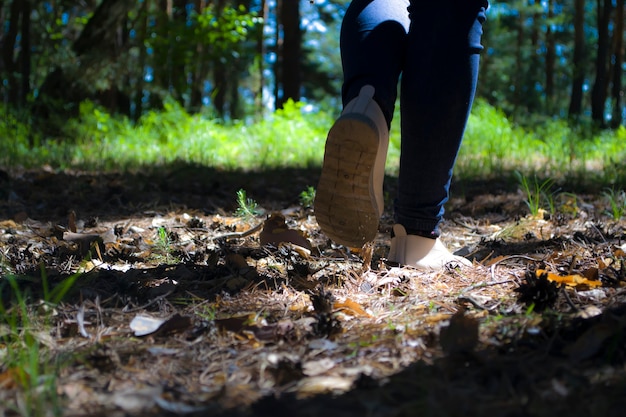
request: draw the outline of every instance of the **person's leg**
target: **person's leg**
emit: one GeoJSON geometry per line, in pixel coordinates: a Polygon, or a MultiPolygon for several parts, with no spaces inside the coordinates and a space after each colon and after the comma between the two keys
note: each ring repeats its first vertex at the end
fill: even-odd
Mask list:
{"type": "Polygon", "coordinates": [[[383,192],[384,166],[388,147],[389,127],[396,98],[397,83],[405,55],[404,47],[408,28],[408,0],[354,0],[348,9],[342,25],[341,46],[344,75],[343,98],[344,110],[330,130],[327,139],[321,176],[318,184],[315,205],[315,212],[318,223],[325,234],[338,243],[358,247],[375,238],[380,216],[383,211],[383,192]]]}
{"type": "Polygon", "coordinates": [[[401,83],[401,116],[402,136],[398,194],[395,204],[395,220],[410,232],[436,237],[448,197],[452,172],[463,135],[476,88],[478,74],[479,54],[482,49],[480,41],[487,2],[467,0],[446,0],[428,1],[412,0],[410,8],[411,25],[408,37],[407,56],[401,83]]]}
{"type": "Polygon", "coordinates": [[[408,36],[407,55],[402,78],[401,91],[401,116],[402,136],[398,195],[395,202],[395,221],[389,260],[419,267],[437,269],[450,262],[469,264],[468,260],[451,255],[438,238],[439,232],[438,228],[444,213],[444,205],[448,199],[452,173],[475,93],[478,74],[479,54],[482,49],[480,41],[487,3],[482,0],[441,0],[433,1],[411,0],[410,12],[411,24],[408,36]]]}
{"type": "Polygon", "coordinates": [[[389,125],[393,114],[393,110],[396,99],[399,76],[403,68],[406,51],[406,37],[409,27],[408,0],[353,0],[347,10],[342,23],[340,43],[344,79],[342,95],[344,105],[357,96],[363,86],[372,85],[375,89],[375,100],[380,106],[389,125]]]}

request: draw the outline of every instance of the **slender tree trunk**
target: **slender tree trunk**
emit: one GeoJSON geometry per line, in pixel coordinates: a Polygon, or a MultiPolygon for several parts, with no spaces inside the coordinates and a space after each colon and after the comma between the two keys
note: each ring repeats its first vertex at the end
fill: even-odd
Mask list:
{"type": "Polygon", "coordinates": [[[144,1],[139,11],[139,23],[136,43],[139,50],[137,76],[135,87],[134,100],[134,107],[133,118],[136,122],[140,118],[143,112],[143,100],[145,80],[144,81],[147,55],[147,51],[145,46],[145,42],[147,34],[148,22],[149,17],[148,13],[151,0],[144,0],[144,1]]]}
{"type": "MultiPolygon", "coordinates": [[[[532,23],[530,26],[530,38],[531,42],[530,55],[528,62],[526,61],[524,49],[528,50],[524,38],[519,39],[521,52],[520,53],[520,62],[523,68],[522,71],[527,73],[518,80],[520,87],[521,100],[525,106],[528,112],[536,112],[542,110],[542,94],[534,88],[529,88],[529,86],[536,83],[540,83],[542,78],[545,74],[542,73],[542,60],[544,57],[539,53],[540,47],[540,40],[543,34],[542,30],[542,26],[545,21],[543,14],[539,9],[538,4],[541,0],[532,0],[532,8],[529,14],[532,18],[532,23]]],[[[523,26],[525,24],[523,20],[520,24],[523,26]]]]}
{"type": "MultiPolygon", "coordinates": [[[[194,58],[196,63],[192,76],[192,80],[190,102],[190,109],[193,111],[199,111],[202,106],[202,100],[205,80],[207,75],[206,52],[205,45],[201,42],[196,43],[196,49],[194,58]]],[[[195,0],[195,7],[198,14],[202,14],[206,7],[206,0],[195,0]]]]}
{"type": "Polygon", "coordinates": [[[552,28],[554,13],[554,0],[549,0],[547,5],[548,7],[548,16],[546,34],[546,46],[545,69],[545,84],[546,108],[548,113],[552,114],[554,110],[554,77],[556,53],[556,49],[554,35],[552,28]]]}
{"type": "Polygon", "coordinates": [[[260,29],[258,30],[257,47],[257,55],[259,84],[258,89],[255,94],[255,108],[257,109],[257,113],[262,119],[264,112],[264,104],[263,96],[265,84],[264,66],[266,50],[265,45],[265,24],[268,14],[268,0],[261,0],[261,18],[260,29]]]}
{"type": "Polygon", "coordinates": [[[618,128],[622,122],[623,113],[622,102],[622,97],[624,93],[622,86],[622,80],[624,56],[624,0],[617,0],[617,4],[615,14],[615,26],[613,32],[613,49],[612,72],[612,89],[611,93],[612,99],[612,111],[611,128],[618,128]]]}
{"type": "Polygon", "coordinates": [[[597,21],[598,37],[596,63],[596,76],[592,90],[592,118],[599,126],[604,126],[605,106],[607,98],[609,45],[610,41],[609,36],[609,29],[611,10],[611,0],[597,0],[597,21]]]}
{"type": "MultiPolygon", "coordinates": [[[[152,67],[153,78],[151,84],[153,93],[149,94],[149,108],[161,108],[163,105],[163,92],[169,92],[169,86],[168,61],[170,47],[169,46],[169,40],[155,45],[154,57],[149,60],[152,67]]],[[[154,0],[156,10],[153,12],[149,9],[149,13],[154,19],[154,26],[148,26],[148,31],[152,32],[159,39],[168,39],[169,22],[168,7],[168,0],[154,0]]]]}
{"type": "MultiPolygon", "coordinates": [[[[223,118],[226,116],[226,100],[228,88],[228,79],[227,72],[228,70],[225,63],[219,56],[215,61],[213,72],[214,88],[212,93],[214,106],[218,115],[223,118]]],[[[216,15],[219,16],[224,10],[226,4],[226,0],[217,0],[216,7],[216,15]]]]}
{"type": "Polygon", "coordinates": [[[30,0],[22,0],[22,4],[21,41],[20,64],[21,62],[21,83],[20,94],[18,98],[19,105],[26,105],[30,90],[31,66],[31,38],[30,23],[31,7],[30,0]]]}
{"type": "Polygon", "coordinates": [[[280,93],[282,86],[281,87],[282,74],[283,46],[283,40],[281,16],[280,10],[282,10],[282,4],[284,0],[276,0],[275,5],[276,26],[274,31],[275,33],[275,54],[276,58],[273,66],[274,80],[274,97],[275,109],[278,109],[281,101],[280,93]]]}
{"type": "Polygon", "coordinates": [[[584,5],[586,0],[575,0],[574,31],[574,43],[573,60],[572,64],[573,68],[572,80],[571,95],[568,113],[570,118],[575,118],[579,117],[582,111],[583,86],[585,77],[584,70],[584,61],[585,39],[584,26],[585,12],[584,5]]]}
{"type": "MultiPolygon", "coordinates": [[[[188,110],[188,103],[184,97],[189,97],[191,86],[188,80],[188,73],[193,73],[193,66],[188,67],[186,62],[185,55],[191,47],[180,41],[178,33],[174,32],[172,42],[173,51],[172,62],[172,70],[173,92],[179,103],[188,110]]],[[[174,20],[177,22],[175,26],[176,30],[186,25],[188,15],[187,4],[187,0],[174,0],[174,20]]]]}
{"type": "Polygon", "coordinates": [[[281,82],[282,86],[282,95],[277,105],[280,107],[289,99],[300,100],[301,81],[302,37],[302,30],[300,26],[300,14],[299,1],[293,0],[284,0],[280,11],[283,33],[281,82]]]}
{"type": "Polygon", "coordinates": [[[213,78],[214,86],[212,96],[213,94],[213,101],[214,107],[219,117],[224,118],[226,115],[226,95],[228,86],[228,82],[226,73],[227,69],[223,62],[216,60],[213,72],[213,78]]]}
{"type": "Polygon", "coordinates": [[[523,43],[525,38],[524,23],[526,17],[523,10],[520,10],[520,15],[518,19],[515,55],[516,59],[515,65],[515,69],[513,101],[513,112],[516,113],[521,105],[522,91],[522,85],[525,78],[523,72],[523,43]]]}
{"type": "Polygon", "coordinates": [[[229,83],[230,92],[229,113],[231,120],[237,120],[242,118],[241,106],[239,92],[239,73],[234,71],[231,75],[229,83]]]}
{"type": "Polygon", "coordinates": [[[10,7],[10,11],[8,29],[3,39],[2,48],[2,63],[1,67],[5,73],[7,85],[5,94],[7,94],[6,101],[11,105],[16,106],[18,99],[18,84],[16,74],[15,47],[19,31],[21,8],[21,0],[13,0],[10,7]]]}

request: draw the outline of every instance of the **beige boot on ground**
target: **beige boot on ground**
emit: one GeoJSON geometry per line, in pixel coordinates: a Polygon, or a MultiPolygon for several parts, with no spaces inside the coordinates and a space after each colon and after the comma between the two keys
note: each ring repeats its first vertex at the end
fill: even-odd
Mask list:
{"type": "Polygon", "coordinates": [[[359,96],[350,101],[329,132],[325,149],[324,161],[314,204],[315,215],[322,231],[337,243],[353,247],[360,247],[375,238],[378,228],[379,219],[384,210],[383,187],[384,171],[389,141],[389,133],[386,120],[378,104],[373,100],[374,88],[368,84],[360,90],[359,96]]]}
{"type": "Polygon", "coordinates": [[[414,235],[407,235],[405,228],[399,224],[393,225],[393,236],[391,240],[391,248],[388,257],[389,261],[418,268],[425,270],[439,270],[443,268],[447,265],[459,265],[472,266],[472,263],[466,258],[452,254],[448,250],[443,244],[440,239],[431,239],[426,237],[414,235]]]}

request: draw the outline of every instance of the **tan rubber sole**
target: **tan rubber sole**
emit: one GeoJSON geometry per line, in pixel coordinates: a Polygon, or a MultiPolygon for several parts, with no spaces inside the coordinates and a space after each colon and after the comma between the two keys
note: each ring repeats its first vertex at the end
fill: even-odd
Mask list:
{"type": "Polygon", "coordinates": [[[352,247],[361,247],[375,238],[378,230],[379,218],[375,197],[372,193],[372,180],[373,170],[379,146],[377,130],[366,120],[361,120],[357,115],[349,114],[338,119],[329,132],[326,144],[322,171],[316,192],[314,207],[316,219],[323,233],[337,243],[352,247]]]}

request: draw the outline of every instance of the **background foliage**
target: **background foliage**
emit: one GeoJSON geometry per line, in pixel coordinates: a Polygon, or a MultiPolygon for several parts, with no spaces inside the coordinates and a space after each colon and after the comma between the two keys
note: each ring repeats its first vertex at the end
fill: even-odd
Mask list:
{"type": "MultiPolygon", "coordinates": [[[[4,23],[0,32],[2,93],[3,145],[15,163],[29,165],[42,162],[28,161],[28,152],[51,156],[60,143],[90,144],[104,153],[113,141],[128,142],[147,156],[145,161],[180,157],[180,146],[201,163],[219,163],[205,144],[219,145],[226,156],[240,152],[233,163],[246,165],[245,155],[269,155],[273,137],[289,141],[286,134],[250,136],[260,126],[268,130],[286,115],[296,117],[285,126],[308,122],[312,134],[323,138],[326,126],[338,110],[341,81],[338,32],[348,0],[292,0],[89,0],[78,2],[70,0],[1,0],[0,15],[4,23]],[[246,152],[238,151],[233,135],[248,137],[246,152]],[[221,139],[218,126],[236,128],[221,139]],[[277,108],[286,112],[269,117],[277,108]],[[171,147],[165,156],[163,146],[171,147]]],[[[519,147],[538,145],[550,152],[560,152],[560,167],[588,156],[576,142],[621,138],[625,113],[623,100],[624,56],[624,0],[511,0],[494,2],[488,12],[478,94],[480,102],[474,117],[506,120],[507,128],[491,123],[470,128],[496,140],[485,141],[495,147],[473,155],[488,158],[490,167],[499,168],[508,138],[520,129],[532,137],[519,147]]],[[[306,164],[321,151],[302,156],[292,149],[281,163],[297,157],[306,164]]],[[[50,161],[63,165],[82,160],[65,149],[65,156],[50,161]]],[[[123,166],[125,157],[113,157],[123,166]]]]}

